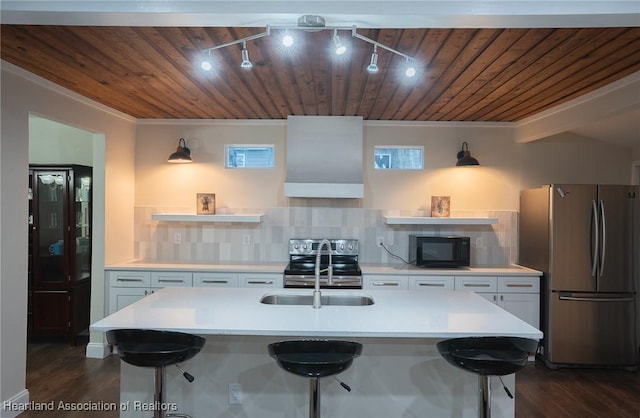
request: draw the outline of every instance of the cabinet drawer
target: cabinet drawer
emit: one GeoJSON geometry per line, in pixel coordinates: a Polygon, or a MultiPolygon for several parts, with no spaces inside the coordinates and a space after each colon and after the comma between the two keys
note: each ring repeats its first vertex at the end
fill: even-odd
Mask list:
{"type": "Polygon", "coordinates": [[[277,288],[283,288],[283,273],[238,273],[238,279],[239,287],[254,287],[277,288]]]}
{"type": "Polygon", "coordinates": [[[156,287],[160,288],[165,287],[192,287],[192,272],[183,272],[167,271],[157,272],[151,272],[151,287],[156,287]]]}
{"type": "Polygon", "coordinates": [[[451,276],[418,276],[414,277],[409,277],[409,290],[423,289],[421,290],[430,289],[437,289],[454,290],[454,285],[455,279],[451,276]]]}
{"type": "Polygon", "coordinates": [[[497,278],[494,276],[455,276],[455,290],[468,290],[476,292],[497,292],[497,278]]]}
{"type": "Polygon", "coordinates": [[[238,287],[238,273],[203,273],[193,273],[193,287],[238,287]]]}
{"type": "Polygon", "coordinates": [[[498,291],[502,293],[539,293],[540,289],[540,277],[537,276],[533,277],[498,277],[498,291]]]}
{"type": "Polygon", "coordinates": [[[110,271],[107,273],[109,285],[113,287],[149,287],[151,283],[151,273],[147,271],[110,271]]]}
{"type": "Polygon", "coordinates": [[[369,275],[363,277],[363,289],[408,289],[408,277],[400,275],[369,275]]]}

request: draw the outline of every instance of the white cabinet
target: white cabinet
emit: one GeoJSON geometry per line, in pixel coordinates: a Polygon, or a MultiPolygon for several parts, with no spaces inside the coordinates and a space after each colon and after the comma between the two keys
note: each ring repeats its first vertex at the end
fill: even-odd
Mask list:
{"type": "Polygon", "coordinates": [[[406,290],[408,287],[408,277],[405,275],[363,275],[363,289],[401,289],[406,290]]]}
{"type": "Polygon", "coordinates": [[[535,276],[455,276],[455,290],[470,290],[475,292],[533,326],[539,329],[540,322],[539,291],[539,277],[535,276]]]}
{"type": "Polygon", "coordinates": [[[182,271],[169,271],[161,270],[145,271],[141,270],[121,271],[107,271],[108,295],[109,293],[108,310],[109,314],[117,311],[164,287],[212,287],[283,288],[283,273],[265,273],[202,271],[198,272],[182,271]]]}
{"type": "Polygon", "coordinates": [[[143,271],[108,271],[107,273],[109,288],[109,314],[113,313],[139,300],[151,292],[151,273],[143,271]]]}
{"type": "Polygon", "coordinates": [[[238,273],[228,272],[198,272],[193,274],[193,287],[238,287],[238,273]]]}
{"type": "Polygon", "coordinates": [[[192,287],[192,273],[188,272],[164,271],[153,271],[155,272],[135,270],[135,271],[107,271],[109,287],[109,314],[113,313],[141,299],[145,296],[152,293],[156,290],[164,287],[183,286],[192,287]]]}
{"type": "Polygon", "coordinates": [[[283,273],[238,273],[238,286],[241,287],[254,288],[258,287],[265,288],[283,288],[283,273]]]}
{"type": "Polygon", "coordinates": [[[455,279],[451,276],[444,276],[428,275],[422,276],[413,276],[409,277],[409,290],[422,290],[437,289],[454,290],[455,279]]]}

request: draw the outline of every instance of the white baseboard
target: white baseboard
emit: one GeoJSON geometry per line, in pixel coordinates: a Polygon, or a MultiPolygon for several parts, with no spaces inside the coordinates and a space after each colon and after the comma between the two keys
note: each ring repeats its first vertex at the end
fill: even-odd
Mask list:
{"type": "Polygon", "coordinates": [[[11,398],[7,400],[3,400],[0,409],[0,418],[13,418],[17,416],[24,411],[26,407],[22,405],[27,405],[29,402],[29,392],[26,388],[19,393],[11,398]]]}
{"type": "Polygon", "coordinates": [[[86,351],[86,358],[104,358],[108,357],[111,353],[111,349],[110,345],[103,343],[91,343],[91,342],[87,344],[86,351]]]}

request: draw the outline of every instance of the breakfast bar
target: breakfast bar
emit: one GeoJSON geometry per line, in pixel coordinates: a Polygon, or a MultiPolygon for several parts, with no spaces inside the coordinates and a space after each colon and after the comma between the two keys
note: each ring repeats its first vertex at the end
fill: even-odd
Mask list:
{"type": "MultiPolygon", "coordinates": [[[[322,290],[326,304],[315,310],[311,305],[290,304],[311,292],[305,289],[187,288],[174,287],[163,289],[93,324],[90,330],[105,332],[112,329],[127,328],[168,330],[203,335],[207,341],[201,353],[181,366],[196,377],[193,383],[186,382],[176,368],[167,369],[167,402],[175,402],[181,412],[197,417],[292,417],[307,417],[307,386],[305,380],[282,371],[268,354],[267,345],[272,342],[293,339],[343,339],[363,343],[364,349],[351,368],[337,377],[354,389],[348,393],[333,379],[323,379],[321,388],[325,401],[322,406],[325,416],[348,418],[367,417],[389,418],[414,416],[445,417],[477,417],[477,376],[452,367],[439,354],[435,345],[439,340],[470,336],[513,336],[538,340],[543,337],[540,331],[476,294],[466,291],[431,290],[427,292],[414,292],[406,290],[322,290]],[[239,384],[241,395],[239,403],[230,404],[229,384],[239,384]],[[331,301],[331,296],[368,302],[357,304],[331,301]]],[[[131,366],[123,362],[121,366],[121,404],[151,401],[153,371],[131,366]]],[[[494,379],[493,417],[514,417],[514,403],[499,386],[499,379],[494,379]]],[[[145,411],[130,409],[120,411],[122,417],[145,417],[145,411]]],[[[504,379],[511,392],[515,392],[515,378],[512,374],[504,379]]]]}

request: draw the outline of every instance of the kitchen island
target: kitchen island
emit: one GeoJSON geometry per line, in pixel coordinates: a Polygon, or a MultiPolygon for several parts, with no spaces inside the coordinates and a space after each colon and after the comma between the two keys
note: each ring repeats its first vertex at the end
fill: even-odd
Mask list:
{"type": "MultiPolygon", "coordinates": [[[[265,294],[308,294],[309,290],[214,288],[175,288],[163,289],[91,325],[91,331],[105,331],[116,328],[138,328],[172,330],[203,335],[208,340],[202,352],[182,366],[196,376],[194,384],[187,383],[175,368],[169,368],[167,402],[177,402],[181,411],[197,417],[306,417],[308,406],[307,382],[280,369],[267,352],[267,344],[276,341],[300,338],[336,338],[361,342],[364,347],[362,356],[340,377],[354,389],[349,394],[332,378],[322,380],[323,413],[332,417],[475,417],[477,413],[477,376],[452,367],[438,354],[435,344],[438,340],[465,336],[498,335],[540,339],[543,333],[472,292],[439,290],[421,292],[364,290],[322,290],[323,295],[367,295],[375,301],[369,306],[324,306],[320,309],[304,306],[266,305],[259,302],[265,294]],[[243,395],[241,405],[230,405],[228,395],[230,383],[241,383],[243,395]]],[[[121,402],[152,402],[152,370],[138,368],[122,363],[121,402]]],[[[493,395],[493,417],[514,417],[514,403],[500,390],[495,379],[493,395]]],[[[145,416],[145,411],[121,411],[123,417],[145,416]]],[[[510,376],[504,382],[514,390],[514,377],[510,376]]]]}

